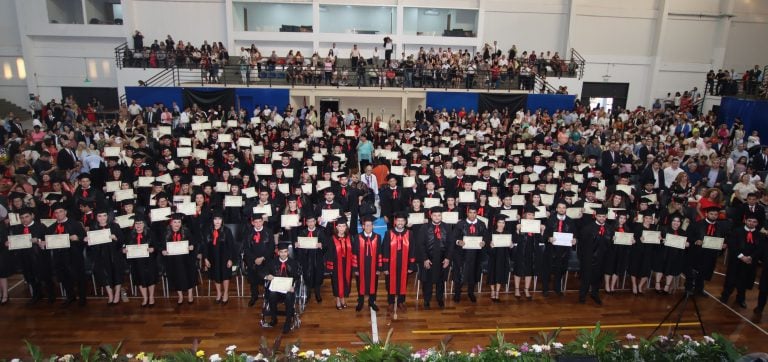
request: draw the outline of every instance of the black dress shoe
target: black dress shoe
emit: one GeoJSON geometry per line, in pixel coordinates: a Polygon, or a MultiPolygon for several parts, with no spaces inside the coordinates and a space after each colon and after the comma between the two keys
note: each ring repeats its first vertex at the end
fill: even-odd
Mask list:
{"type": "Polygon", "coordinates": [[[144,302],[139,306],[142,308],[144,308],[148,306],[149,305],[145,302],[144,302]]]}
{"type": "Polygon", "coordinates": [[[147,306],[149,307],[147,308],[153,308],[155,305],[154,301],[153,303],[149,303],[147,306]]]}
{"type": "Polygon", "coordinates": [[[557,291],[555,292],[558,297],[563,297],[564,295],[565,294],[561,291],[557,291]]]}
{"type": "Polygon", "coordinates": [[[754,308],[753,313],[757,315],[761,315],[763,312],[763,308],[759,307],[755,307],[757,308],[754,308]]]}
{"type": "Polygon", "coordinates": [[[221,303],[223,305],[227,305],[229,300],[230,299],[225,299],[227,300],[222,300],[221,303]]]}
{"type": "Polygon", "coordinates": [[[257,300],[257,298],[255,297],[251,297],[248,303],[248,304],[249,307],[253,307],[255,304],[257,300]]]}
{"type": "Polygon", "coordinates": [[[363,302],[358,302],[357,306],[356,306],[355,310],[358,312],[362,311],[363,307],[363,302]]]}
{"type": "Polygon", "coordinates": [[[550,291],[543,291],[542,294],[542,296],[546,298],[547,297],[548,297],[550,293],[548,292],[550,291]]]}
{"type": "Polygon", "coordinates": [[[315,297],[316,301],[318,304],[322,302],[323,299],[322,298],[320,294],[316,294],[315,297]]]}
{"type": "Polygon", "coordinates": [[[586,303],[586,299],[583,297],[579,297],[578,302],[580,304],[584,304],[586,303]]]}
{"type": "Polygon", "coordinates": [[[453,300],[455,303],[459,303],[461,298],[460,299],[460,294],[454,294],[453,299],[453,300]]]}
{"type": "Polygon", "coordinates": [[[590,298],[598,305],[602,305],[602,302],[599,296],[592,294],[594,295],[590,295],[590,298]]]}
{"type": "Polygon", "coordinates": [[[728,304],[728,298],[724,296],[721,296],[719,299],[720,302],[724,304],[728,304]]]}
{"type": "Polygon", "coordinates": [[[427,310],[431,309],[430,302],[424,302],[424,309],[427,310]]]}
{"type": "Polygon", "coordinates": [[[86,306],[87,304],[87,299],[81,298],[80,300],[79,298],[78,305],[81,306],[86,306]]]}
{"type": "Polygon", "coordinates": [[[746,305],[745,301],[740,301],[736,304],[740,307],[744,309],[748,308],[747,307],[747,303],[746,305]]]}
{"type": "Polygon", "coordinates": [[[189,300],[186,302],[190,305],[194,304],[195,302],[194,298],[193,300],[189,300]]]}
{"type": "Polygon", "coordinates": [[[476,303],[476,298],[474,294],[469,294],[468,296],[470,300],[472,303],[476,303]]]}
{"type": "Polygon", "coordinates": [[[290,333],[291,329],[291,325],[289,321],[286,321],[284,324],[282,331],[283,334],[287,334],[290,333]]]}
{"type": "Polygon", "coordinates": [[[75,298],[67,298],[62,304],[63,307],[69,306],[71,304],[75,301],[75,298]]]}
{"type": "Polygon", "coordinates": [[[445,304],[444,300],[440,299],[439,301],[438,299],[438,306],[441,308],[445,308],[445,304]]]}
{"type": "Polygon", "coordinates": [[[177,303],[178,306],[183,305],[184,301],[183,303],[183,300],[178,300],[177,303]]]}
{"type": "Polygon", "coordinates": [[[277,322],[277,320],[276,319],[272,319],[271,321],[267,323],[267,327],[272,327],[276,326],[277,322]]]}
{"type": "Polygon", "coordinates": [[[377,312],[379,311],[379,307],[374,303],[370,304],[369,305],[370,309],[375,310],[373,311],[377,312]]]}

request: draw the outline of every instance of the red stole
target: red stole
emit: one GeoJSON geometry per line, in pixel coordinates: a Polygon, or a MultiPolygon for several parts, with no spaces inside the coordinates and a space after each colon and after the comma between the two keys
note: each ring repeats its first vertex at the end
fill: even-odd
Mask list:
{"type": "Polygon", "coordinates": [[[409,259],[410,241],[410,231],[406,230],[400,235],[393,231],[390,231],[390,246],[389,273],[389,294],[398,295],[405,295],[407,291],[406,287],[408,272],[408,264],[416,261],[409,259]],[[397,283],[398,277],[400,281],[399,288],[397,283]],[[397,265],[399,259],[401,260],[401,264],[397,265]]]}
{"type": "Polygon", "coordinates": [[[335,249],[335,255],[336,257],[335,264],[338,292],[338,296],[345,296],[346,285],[351,279],[351,272],[352,266],[351,261],[352,257],[351,240],[348,235],[340,239],[336,236],[333,237],[333,241],[335,249]]]}
{"type": "Polygon", "coordinates": [[[358,251],[356,255],[353,255],[352,263],[353,267],[357,267],[359,275],[358,282],[358,287],[359,295],[372,295],[376,294],[376,274],[377,268],[381,263],[381,259],[377,249],[379,238],[378,234],[372,233],[370,240],[369,247],[366,246],[367,242],[364,234],[358,234],[358,251]],[[366,260],[371,260],[370,270],[366,270],[366,260]],[[365,276],[369,274],[370,280],[365,276]]]}

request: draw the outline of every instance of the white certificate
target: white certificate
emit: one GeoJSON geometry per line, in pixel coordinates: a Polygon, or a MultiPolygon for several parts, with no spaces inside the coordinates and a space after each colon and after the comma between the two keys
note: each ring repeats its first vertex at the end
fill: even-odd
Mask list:
{"type": "Polygon", "coordinates": [[[475,191],[482,190],[486,190],[487,188],[487,182],[481,181],[474,181],[472,185],[472,190],[475,191]]]}
{"type": "Polygon", "coordinates": [[[607,219],[611,220],[615,220],[617,217],[617,211],[623,211],[627,209],[621,208],[608,208],[607,219]]]}
{"type": "Polygon", "coordinates": [[[40,222],[47,227],[49,227],[57,222],[56,219],[40,219],[40,222]]]}
{"type": "Polygon", "coordinates": [[[404,166],[392,166],[391,168],[391,172],[393,175],[402,176],[405,174],[404,166]]]}
{"type": "Polygon", "coordinates": [[[424,208],[429,209],[438,206],[440,206],[441,202],[442,201],[438,198],[431,197],[428,197],[424,198],[424,208]]]}
{"type": "Polygon", "coordinates": [[[403,176],[403,187],[407,189],[407,188],[411,188],[416,182],[414,177],[409,176],[405,176],[404,178],[403,176]]]}
{"type": "Polygon", "coordinates": [[[277,185],[278,191],[284,194],[289,194],[290,192],[290,185],[286,183],[282,183],[277,185]]]}
{"type": "Polygon", "coordinates": [[[21,216],[17,213],[8,213],[9,223],[10,226],[13,226],[21,224],[20,217],[21,216]]]}
{"type": "Polygon", "coordinates": [[[13,250],[28,249],[32,247],[31,234],[21,234],[19,235],[9,235],[8,238],[9,245],[7,250],[13,250]]]}
{"type": "Polygon", "coordinates": [[[137,182],[136,187],[152,187],[152,182],[155,182],[155,177],[142,176],[140,177],[139,177],[137,182]]]}
{"type": "Polygon", "coordinates": [[[616,185],[616,191],[622,191],[628,195],[632,195],[632,186],[628,185],[616,185]]]}
{"type": "Polygon", "coordinates": [[[255,187],[247,187],[249,188],[242,189],[242,192],[245,197],[250,199],[258,196],[258,194],[255,187]]]}
{"type": "Polygon", "coordinates": [[[505,247],[511,247],[512,243],[512,235],[510,234],[492,234],[492,244],[494,248],[505,247]]]}
{"type": "Polygon", "coordinates": [[[497,196],[492,196],[488,197],[488,205],[492,207],[497,208],[501,207],[501,199],[497,196]]]}
{"type": "Polygon", "coordinates": [[[128,215],[124,215],[115,217],[115,223],[117,223],[118,224],[120,228],[128,228],[132,226],[133,226],[134,222],[132,218],[135,214],[126,214],[128,215]]]}
{"type": "Polygon", "coordinates": [[[46,235],[45,237],[46,249],[62,249],[70,247],[70,234],[53,234],[51,235],[46,235]]]}
{"type": "Polygon", "coordinates": [[[284,177],[289,178],[293,178],[294,176],[294,169],[290,168],[284,168],[282,169],[284,177]]]}
{"type": "Polygon", "coordinates": [[[516,209],[511,209],[507,210],[503,209],[499,211],[500,214],[505,216],[507,217],[507,221],[516,221],[519,219],[518,210],[516,209]]]}
{"type": "Polygon", "coordinates": [[[189,245],[188,240],[182,240],[180,241],[166,242],[166,250],[169,255],[184,255],[189,254],[189,248],[188,250],[189,245]]]}
{"type": "Polygon", "coordinates": [[[678,235],[671,234],[667,234],[665,240],[664,245],[668,247],[671,247],[679,249],[685,249],[687,241],[687,237],[678,235]]]}
{"type": "Polygon", "coordinates": [[[660,244],[661,237],[661,233],[658,231],[652,231],[646,230],[642,232],[642,243],[647,244],[660,244]]]}
{"type": "Polygon", "coordinates": [[[705,236],[702,241],[703,242],[702,247],[707,249],[720,250],[721,250],[724,242],[724,238],[719,237],[705,236]]]}
{"type": "Polygon", "coordinates": [[[232,135],[230,134],[219,134],[217,139],[217,143],[222,143],[226,142],[231,143],[232,141],[232,135]]]}
{"type": "Polygon", "coordinates": [[[617,232],[615,233],[614,244],[617,245],[632,245],[634,234],[632,233],[621,232],[617,232]]]}
{"type": "Polygon", "coordinates": [[[251,147],[253,143],[253,141],[251,138],[247,138],[241,137],[239,139],[238,137],[237,143],[238,147],[251,147]]]}
{"type": "Polygon", "coordinates": [[[194,149],[193,152],[194,157],[198,159],[199,160],[206,160],[208,156],[208,151],[204,149],[194,149]]]}
{"type": "Polygon", "coordinates": [[[191,200],[191,195],[176,195],[174,196],[173,197],[173,204],[177,204],[193,202],[191,200]]]}
{"type": "Polygon", "coordinates": [[[209,177],[205,175],[193,175],[192,178],[192,184],[196,186],[200,186],[201,185],[209,180],[209,177]]]}
{"type": "Polygon", "coordinates": [[[554,202],[554,196],[556,195],[550,194],[540,194],[542,204],[547,206],[551,206],[554,202]]]}
{"type": "Polygon", "coordinates": [[[453,211],[455,212],[442,212],[442,222],[446,223],[447,224],[454,224],[458,223],[459,217],[458,212],[453,211]]]}
{"type": "Polygon", "coordinates": [[[104,229],[89,231],[87,232],[88,240],[88,245],[90,246],[109,243],[112,241],[111,236],[112,236],[111,232],[109,228],[104,229]]]}
{"type": "Polygon", "coordinates": [[[273,277],[269,287],[270,291],[280,293],[285,293],[289,292],[293,285],[293,278],[285,277],[273,277]]]}
{"type": "Polygon", "coordinates": [[[520,232],[525,233],[532,233],[536,234],[541,233],[541,222],[542,221],[538,220],[523,219],[522,221],[521,219],[521,225],[520,232]]]}
{"type": "Polygon", "coordinates": [[[242,207],[243,205],[243,200],[241,195],[225,195],[224,203],[224,207],[242,207]]]}
{"type": "Polygon", "coordinates": [[[310,183],[306,183],[301,185],[301,189],[303,194],[307,194],[308,195],[312,194],[312,184],[310,183]]]}
{"type": "Polygon", "coordinates": [[[191,146],[192,144],[192,139],[187,137],[180,137],[179,140],[179,146],[191,146]]]}
{"type": "Polygon", "coordinates": [[[546,218],[547,216],[547,211],[545,206],[536,206],[537,210],[534,214],[534,218],[539,219],[546,218]]]}
{"type": "Polygon", "coordinates": [[[344,131],[344,136],[349,137],[356,137],[355,132],[355,130],[349,129],[344,131]]]}
{"type": "Polygon", "coordinates": [[[320,191],[330,187],[331,185],[331,181],[326,181],[322,180],[316,182],[316,187],[317,191],[320,191]]]}
{"type": "Polygon", "coordinates": [[[265,205],[262,205],[256,206],[252,208],[253,213],[260,213],[264,214],[269,217],[273,216],[272,215],[272,210],[271,206],[269,204],[265,205]]]}
{"type": "Polygon", "coordinates": [[[416,212],[418,213],[409,213],[408,220],[408,224],[415,225],[420,224],[424,224],[426,223],[426,219],[424,213],[420,212],[416,212]]]}
{"type": "Polygon", "coordinates": [[[150,216],[151,222],[154,222],[167,220],[172,212],[170,207],[167,207],[163,208],[159,208],[151,209],[150,212],[150,216]]]}
{"type": "Polygon", "coordinates": [[[182,202],[184,203],[177,204],[176,207],[176,212],[181,213],[187,215],[195,215],[196,213],[196,204],[193,202],[182,202]]]}
{"type": "Polygon", "coordinates": [[[180,147],[176,149],[177,153],[177,157],[182,158],[190,157],[192,154],[192,148],[190,147],[180,147]]]}
{"type": "Polygon", "coordinates": [[[298,237],[296,245],[297,248],[302,249],[317,249],[318,239],[317,237],[298,237]]]}
{"type": "Polygon", "coordinates": [[[464,236],[463,240],[465,245],[464,244],[463,249],[475,250],[480,249],[481,249],[481,243],[483,242],[483,238],[480,236],[464,236]]]}
{"type": "Polygon", "coordinates": [[[233,128],[238,127],[238,121],[236,120],[227,120],[226,123],[226,127],[229,128],[233,128]]]}
{"type": "Polygon", "coordinates": [[[461,191],[459,194],[459,202],[462,203],[472,203],[476,202],[475,193],[472,191],[461,191]]]}
{"type": "Polygon", "coordinates": [[[515,206],[521,206],[525,205],[526,202],[525,195],[512,195],[512,200],[511,204],[515,206]]]}
{"type": "Polygon", "coordinates": [[[526,194],[524,193],[529,193],[533,191],[536,187],[535,184],[521,184],[520,188],[520,192],[526,194]]]}
{"type": "Polygon", "coordinates": [[[583,212],[581,208],[567,208],[566,213],[567,216],[573,219],[581,219],[583,215],[583,212]]]}
{"type": "Polygon", "coordinates": [[[554,240],[553,244],[557,246],[572,246],[573,234],[571,233],[564,233],[554,232],[553,235],[554,240]]]}
{"type": "Polygon", "coordinates": [[[272,166],[269,164],[259,164],[255,165],[255,171],[258,176],[268,176],[272,175],[272,166]]]}
{"type": "Polygon", "coordinates": [[[163,182],[161,183],[166,184],[164,185],[170,184],[173,182],[170,173],[166,173],[166,174],[157,177],[156,176],[155,181],[163,182]]]}
{"type": "Polygon", "coordinates": [[[121,181],[107,181],[106,184],[106,192],[108,193],[112,193],[116,191],[120,190],[121,185],[121,181]]]}
{"type": "Polygon", "coordinates": [[[216,184],[214,190],[215,192],[220,193],[226,193],[230,191],[230,188],[228,183],[226,182],[216,182],[216,184]]]}
{"type": "Polygon", "coordinates": [[[140,245],[126,245],[126,255],[127,259],[145,258],[149,257],[149,244],[142,244],[140,245]]]}
{"type": "Polygon", "coordinates": [[[105,147],[104,150],[104,157],[119,157],[120,155],[121,148],[119,147],[105,147]]]}
{"type": "Polygon", "coordinates": [[[288,214],[284,215],[281,215],[281,223],[282,227],[296,227],[300,226],[300,219],[298,214],[288,214]]]}
{"type": "Polygon", "coordinates": [[[322,209],[321,214],[323,221],[328,222],[333,221],[339,218],[340,214],[338,209],[322,209]]]}

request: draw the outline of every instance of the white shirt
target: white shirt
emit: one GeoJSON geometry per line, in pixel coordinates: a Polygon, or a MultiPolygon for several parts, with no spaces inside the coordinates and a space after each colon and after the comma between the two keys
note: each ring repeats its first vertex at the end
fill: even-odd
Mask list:
{"type": "Polygon", "coordinates": [[[361,176],[361,181],[368,186],[369,190],[370,188],[374,194],[378,196],[379,191],[378,188],[378,182],[376,176],[373,174],[364,174],[362,175],[361,176]]]}

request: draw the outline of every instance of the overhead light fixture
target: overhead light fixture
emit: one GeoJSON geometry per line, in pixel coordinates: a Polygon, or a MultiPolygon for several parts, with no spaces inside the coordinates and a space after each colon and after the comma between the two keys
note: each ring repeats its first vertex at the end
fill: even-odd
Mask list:
{"type": "Polygon", "coordinates": [[[428,9],[424,11],[424,15],[436,16],[441,14],[436,10],[434,9],[428,9]]]}

